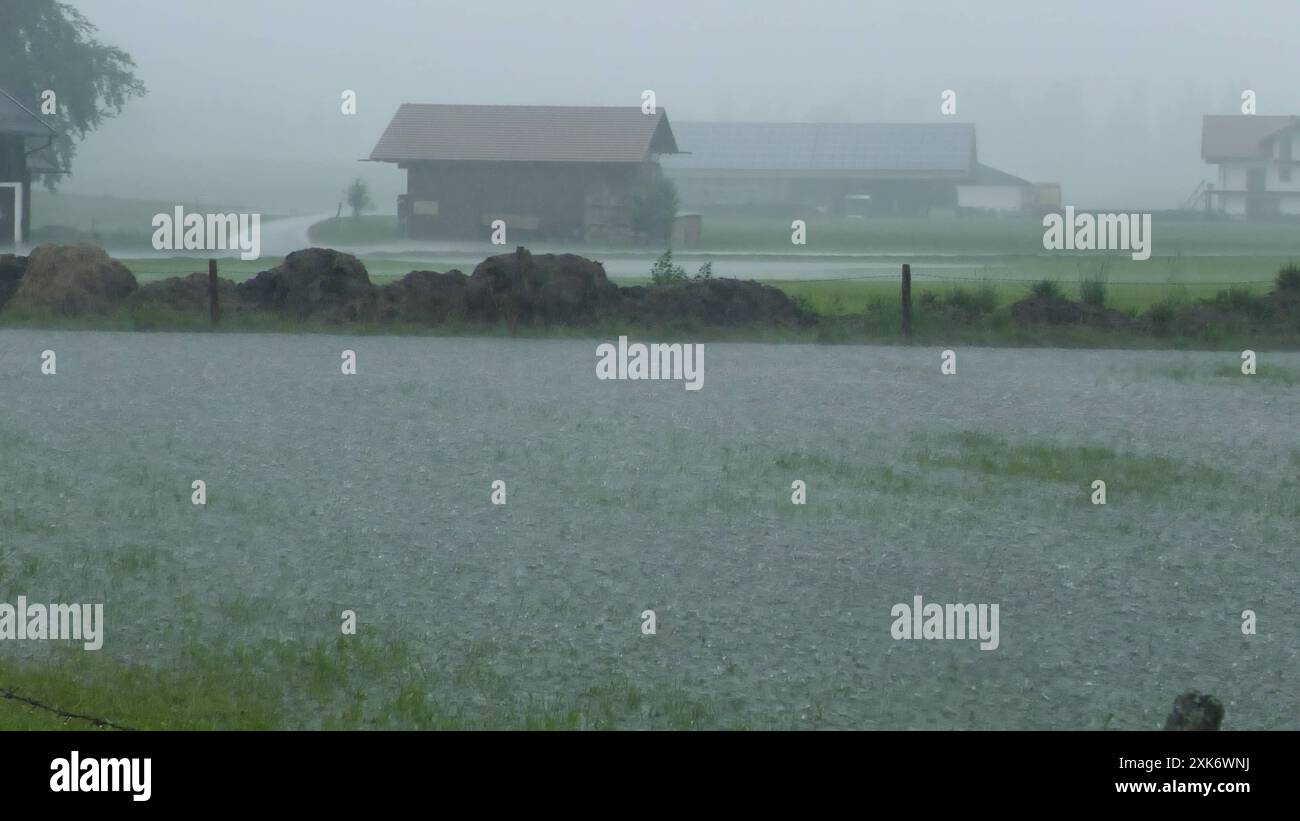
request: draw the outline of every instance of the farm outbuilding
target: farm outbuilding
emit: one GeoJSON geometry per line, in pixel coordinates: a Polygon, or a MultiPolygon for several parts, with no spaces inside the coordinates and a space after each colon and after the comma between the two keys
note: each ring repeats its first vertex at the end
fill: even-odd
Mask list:
{"type": "Polygon", "coordinates": [[[393,163],[407,172],[407,189],[397,202],[402,235],[413,238],[489,238],[493,222],[503,220],[510,237],[539,237],[619,243],[634,239],[633,208],[638,195],[661,176],[658,157],[679,152],[664,109],[648,115],[638,107],[583,107],[402,104],[368,159],[393,163]]]}
{"type": "Polygon", "coordinates": [[[690,153],[664,159],[664,171],[677,185],[682,205],[693,209],[738,210],[787,213],[792,207],[841,215],[923,215],[933,211],[967,207],[1000,211],[1033,208],[1033,185],[978,162],[974,125],[965,123],[898,124],[890,123],[785,123],[687,122],[678,124],[677,131],[690,153]]]}
{"type": "Polygon", "coordinates": [[[52,173],[56,171],[42,155],[51,145],[58,132],[15,97],[0,88],[0,247],[8,246],[17,236],[25,243],[30,237],[31,185],[33,174],[52,173]]]}

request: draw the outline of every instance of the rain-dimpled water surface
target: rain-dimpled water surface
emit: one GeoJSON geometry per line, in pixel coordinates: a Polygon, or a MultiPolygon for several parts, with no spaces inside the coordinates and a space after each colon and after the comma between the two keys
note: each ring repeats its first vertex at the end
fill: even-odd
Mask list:
{"type": "MultiPolygon", "coordinates": [[[[1260,374],[1240,377],[1235,353],[958,349],[957,376],[941,376],[939,349],[706,343],[703,390],[686,391],[682,382],[598,381],[595,370],[597,341],[0,331],[0,599],[105,603],[105,654],[128,664],[168,666],[187,644],[335,641],[344,608],[356,611],[363,634],[406,644],[428,669],[453,669],[478,656],[516,703],[569,697],[615,678],[700,701],[718,726],[885,728],[1158,728],[1176,693],[1195,687],[1223,700],[1230,728],[1298,728],[1297,488],[1300,483],[1299,387],[1268,372],[1300,373],[1300,355],[1261,352],[1260,374]],[[926,602],[999,604],[999,647],[982,651],[977,640],[894,640],[890,608],[919,594],[926,602]],[[191,505],[192,480],[207,482],[208,506],[191,505]],[[44,349],[57,352],[57,376],[39,372],[44,349]],[[342,350],[357,351],[357,375],[340,372],[342,350]],[[1095,479],[1107,481],[1107,505],[1090,503],[1095,479]],[[1258,634],[1242,634],[1243,610],[1258,614],[1258,634]],[[791,504],[793,481],[807,483],[807,505],[791,504]],[[657,635],[643,635],[641,613],[656,612],[657,635]],[[506,482],[507,504],[491,504],[491,484],[506,482]]],[[[452,680],[428,697],[448,708],[501,709],[452,680]]],[[[2,652],[38,661],[48,647],[7,641],[2,652]]]]}

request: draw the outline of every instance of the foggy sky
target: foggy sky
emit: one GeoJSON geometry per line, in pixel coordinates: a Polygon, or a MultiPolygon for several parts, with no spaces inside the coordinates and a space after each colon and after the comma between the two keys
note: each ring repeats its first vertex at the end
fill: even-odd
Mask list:
{"type": "Polygon", "coordinates": [[[652,89],[671,120],[973,122],[981,161],[1030,180],[1062,182],[1067,203],[1085,207],[1176,208],[1213,169],[1200,160],[1200,115],[1239,112],[1241,90],[1254,89],[1260,114],[1300,114],[1300,3],[1290,0],[1143,2],[1136,0],[1048,3],[1037,0],[838,2],[764,0],[621,2],[614,0],[467,0],[456,2],[405,0],[70,0],[100,28],[100,40],[128,50],[149,93],[84,141],[63,191],[255,207],[267,213],[332,213],[352,176],[367,178],[380,211],[392,213],[405,176],[392,165],[362,163],[400,103],[639,105],[642,89],[652,89]],[[358,114],[344,117],[339,108],[343,89],[357,91],[358,114]],[[957,116],[940,117],[942,90],[957,91],[957,116]]]}

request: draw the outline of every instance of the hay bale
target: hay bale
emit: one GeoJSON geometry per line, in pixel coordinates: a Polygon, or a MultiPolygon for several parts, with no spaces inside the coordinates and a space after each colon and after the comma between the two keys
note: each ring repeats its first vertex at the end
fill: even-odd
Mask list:
{"type": "Polygon", "coordinates": [[[66,315],[78,315],[92,313],[107,313],[138,288],[135,277],[125,266],[109,257],[104,250],[89,242],[75,245],[41,245],[32,251],[20,284],[10,300],[12,306],[44,309],[66,315]]]}
{"type": "Polygon", "coordinates": [[[374,318],[376,303],[376,294],[365,267],[355,256],[326,248],[310,248],[289,253],[282,264],[238,285],[236,289],[240,302],[249,307],[272,311],[285,316],[301,319],[312,317],[336,321],[364,320],[374,318]]]}
{"type": "Polygon", "coordinates": [[[553,321],[561,323],[582,323],[596,320],[619,301],[619,288],[609,281],[602,264],[573,254],[548,254],[534,256],[521,245],[514,253],[492,256],[475,267],[468,284],[467,309],[469,317],[490,322],[505,318],[527,322],[532,320],[553,321]]]}
{"type": "Polygon", "coordinates": [[[379,289],[379,310],[381,319],[436,324],[452,319],[464,318],[466,314],[466,289],[468,278],[460,271],[455,270],[444,273],[429,271],[412,271],[398,281],[386,284],[379,289]]]}

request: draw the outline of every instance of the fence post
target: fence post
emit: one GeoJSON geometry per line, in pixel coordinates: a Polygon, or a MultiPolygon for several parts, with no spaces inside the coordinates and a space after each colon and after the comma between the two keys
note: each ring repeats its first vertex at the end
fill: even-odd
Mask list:
{"type": "Polygon", "coordinates": [[[220,319],[220,314],[217,259],[211,258],[208,262],[208,291],[210,307],[210,316],[211,322],[214,326],[218,324],[220,319]]]}
{"type": "Polygon", "coordinates": [[[901,284],[901,322],[902,334],[905,339],[910,339],[912,330],[911,295],[911,277],[910,264],[904,263],[902,267],[901,284]]]}

